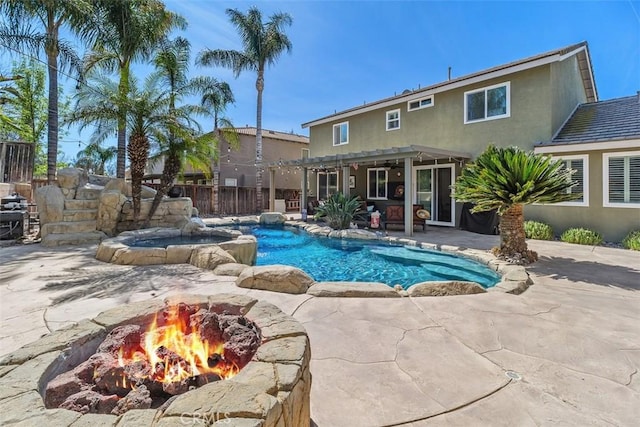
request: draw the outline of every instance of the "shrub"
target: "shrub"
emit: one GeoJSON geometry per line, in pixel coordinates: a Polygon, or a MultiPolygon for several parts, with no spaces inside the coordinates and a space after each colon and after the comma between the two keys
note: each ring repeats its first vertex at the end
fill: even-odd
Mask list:
{"type": "Polygon", "coordinates": [[[524,224],[525,233],[526,237],[530,239],[545,240],[553,240],[555,235],[551,226],[545,223],[534,221],[525,221],[524,224]]]}
{"type": "Polygon", "coordinates": [[[314,217],[317,219],[324,218],[332,229],[348,229],[353,218],[360,208],[360,203],[357,197],[346,197],[341,193],[337,193],[330,196],[322,205],[317,208],[317,212],[314,217]]]}
{"type": "Polygon", "coordinates": [[[623,239],[622,244],[624,248],[633,250],[640,251],[640,230],[634,230],[636,231],[632,231],[623,239]]]}
{"type": "Polygon", "coordinates": [[[603,242],[602,236],[598,233],[594,231],[588,229],[580,228],[572,228],[567,230],[561,235],[560,240],[564,242],[571,243],[581,244],[586,245],[598,245],[603,242]]]}

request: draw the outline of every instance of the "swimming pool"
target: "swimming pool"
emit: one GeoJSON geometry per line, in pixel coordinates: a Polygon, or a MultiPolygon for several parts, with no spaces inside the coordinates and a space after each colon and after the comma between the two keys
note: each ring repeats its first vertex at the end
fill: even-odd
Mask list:
{"type": "Polygon", "coordinates": [[[494,286],[501,279],[498,274],[481,263],[462,257],[438,251],[421,249],[415,247],[395,245],[374,241],[347,239],[335,239],[314,236],[294,227],[284,227],[273,228],[254,226],[239,228],[244,233],[256,236],[258,243],[257,265],[266,265],[281,264],[300,268],[317,281],[341,281],[380,282],[392,286],[399,284],[405,289],[414,284],[426,281],[448,281],[453,280],[474,281],[486,288],[494,286]]]}

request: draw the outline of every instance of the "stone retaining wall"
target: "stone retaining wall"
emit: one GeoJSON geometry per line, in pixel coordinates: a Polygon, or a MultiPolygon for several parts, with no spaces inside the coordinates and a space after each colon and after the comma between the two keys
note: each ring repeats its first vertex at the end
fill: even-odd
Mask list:
{"type": "Polygon", "coordinates": [[[304,427],[310,425],[310,399],[311,377],[309,368],[310,354],[309,340],[303,325],[271,304],[240,295],[219,294],[210,296],[188,295],[173,297],[165,301],[168,305],[181,302],[209,307],[213,311],[226,311],[243,315],[257,324],[262,331],[263,341],[253,358],[236,376],[228,380],[211,383],[179,396],[164,409],[132,410],[120,416],[113,415],[83,414],[63,409],[45,409],[43,394],[47,383],[56,376],[71,369],[89,357],[108,333],[119,324],[135,322],[146,323],[165,306],[163,301],[151,300],[127,305],[106,311],[91,320],[84,320],[69,328],[56,331],[4,357],[0,362],[0,425],[12,424],[69,426],[73,425],[128,426],[150,426],[211,425],[217,421],[222,425],[276,427],[304,427]]]}

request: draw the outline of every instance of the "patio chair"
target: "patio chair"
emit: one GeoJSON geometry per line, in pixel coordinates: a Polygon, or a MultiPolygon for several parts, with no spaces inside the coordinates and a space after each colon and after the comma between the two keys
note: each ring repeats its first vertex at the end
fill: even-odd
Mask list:
{"type": "MultiPolygon", "coordinates": [[[[388,225],[399,225],[404,226],[404,205],[390,205],[386,207],[382,218],[385,231],[388,225]]],[[[423,206],[418,204],[413,204],[413,226],[422,226],[424,232],[426,230],[426,223],[425,219],[418,216],[416,212],[423,210],[423,206]]]]}

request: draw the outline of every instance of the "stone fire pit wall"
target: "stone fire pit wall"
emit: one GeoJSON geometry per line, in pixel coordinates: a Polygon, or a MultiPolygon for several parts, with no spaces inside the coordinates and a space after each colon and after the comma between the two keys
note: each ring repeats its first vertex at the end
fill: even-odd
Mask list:
{"type": "Polygon", "coordinates": [[[310,348],[308,337],[302,325],[273,305],[244,296],[228,294],[220,294],[211,296],[187,295],[171,298],[165,303],[172,304],[180,302],[208,307],[214,311],[243,315],[256,323],[262,332],[263,341],[252,360],[232,379],[212,383],[178,396],[164,409],[132,410],[120,416],[91,414],[86,415],[63,409],[45,409],[43,395],[48,382],[59,374],[69,370],[88,358],[111,330],[120,324],[131,323],[147,324],[164,306],[165,302],[158,300],[145,301],[122,306],[102,313],[92,320],[84,320],[71,327],[56,331],[8,355],[0,361],[0,425],[12,424],[69,426],[73,425],[118,426],[155,426],[160,427],[194,425],[223,425],[255,427],[288,426],[302,427],[310,425],[310,400],[311,376],[309,368],[310,348]]]}

